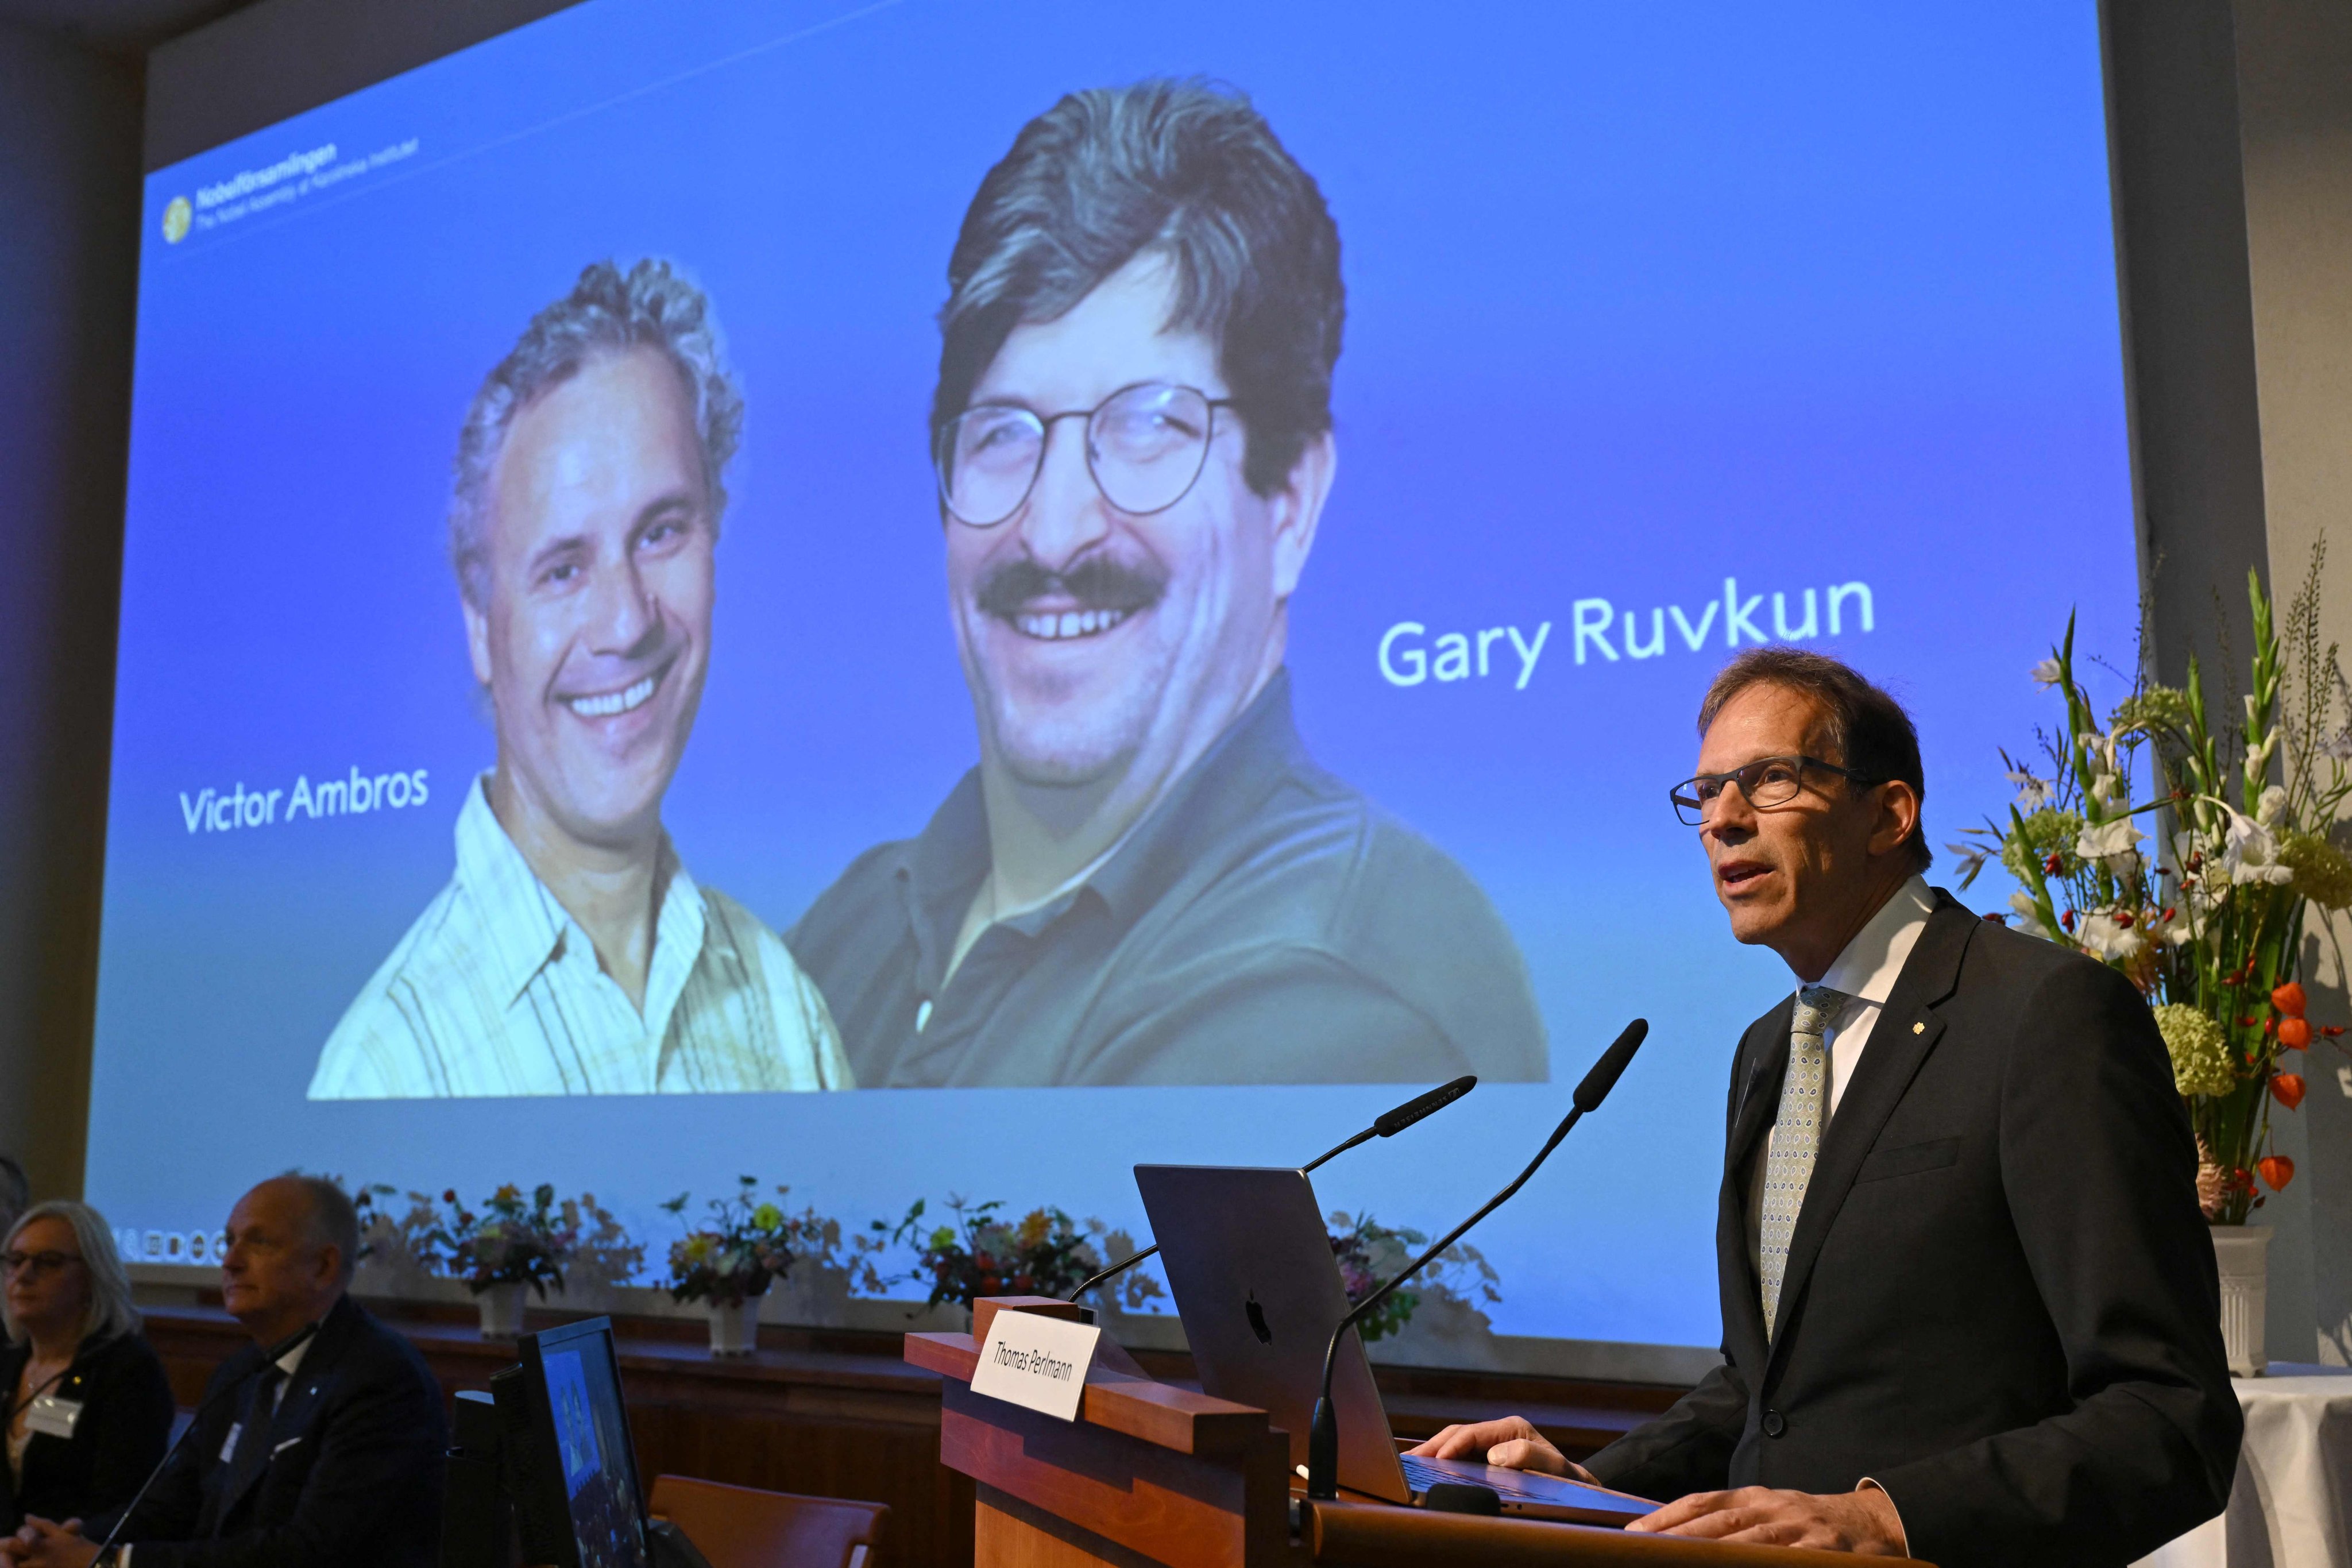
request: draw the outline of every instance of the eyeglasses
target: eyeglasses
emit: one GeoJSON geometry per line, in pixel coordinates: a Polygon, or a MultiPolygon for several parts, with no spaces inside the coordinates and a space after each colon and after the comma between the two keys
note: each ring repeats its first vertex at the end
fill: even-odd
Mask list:
{"type": "Polygon", "coordinates": [[[992,404],[971,407],[950,422],[940,433],[935,457],[941,500],[950,513],[971,527],[992,527],[1010,518],[1025,502],[1042,469],[1050,428],[1065,419],[1085,420],[1087,464],[1096,485],[1110,504],[1128,515],[1143,516],[1166,510],[1188,494],[1204,468],[1217,409],[1234,405],[1232,398],[1215,399],[1192,387],[1155,382],[1134,384],[1114,393],[1096,408],[1042,415],[1019,405],[992,404]]]}
{"type": "Polygon", "coordinates": [[[1727,785],[1736,782],[1751,805],[1760,809],[1784,805],[1800,794],[1804,769],[1811,768],[1840,776],[1863,788],[1885,782],[1808,755],[1785,755],[1761,758],[1727,773],[1696,775],[1669,791],[1678,818],[1686,826],[1702,826],[1727,785]]]}
{"type": "Polygon", "coordinates": [[[36,1277],[56,1272],[69,1264],[83,1261],[78,1255],[50,1250],[35,1253],[14,1251],[0,1253],[0,1270],[11,1276],[23,1272],[36,1277]]]}

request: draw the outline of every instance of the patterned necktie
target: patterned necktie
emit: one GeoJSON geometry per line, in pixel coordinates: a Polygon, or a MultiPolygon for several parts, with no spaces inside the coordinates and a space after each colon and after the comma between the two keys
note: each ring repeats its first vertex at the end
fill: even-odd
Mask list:
{"type": "Polygon", "coordinates": [[[1766,1163],[1759,1244],[1761,1301],[1768,1339],[1772,1333],[1791,1239],[1828,1117],[1829,1063],[1823,1037],[1825,1025],[1849,999],[1845,994],[1819,984],[1801,988],[1792,1017],[1790,1057],[1766,1163]]]}

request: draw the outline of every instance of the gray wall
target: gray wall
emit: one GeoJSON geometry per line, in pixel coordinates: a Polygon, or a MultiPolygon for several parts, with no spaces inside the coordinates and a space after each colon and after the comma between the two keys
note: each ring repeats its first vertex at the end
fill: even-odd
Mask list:
{"type": "MultiPolygon", "coordinates": [[[[2322,635],[2352,647],[2352,6],[2342,0],[2239,0],[2236,5],[2238,93],[2268,554],[2274,585],[2283,595],[2304,579],[2315,543],[2324,536],[2329,550],[2322,635]]],[[[2284,1310],[2299,1328],[2316,1320],[2322,1360],[2352,1363],[2352,1053],[2320,1046],[2308,1053],[2309,1096],[2281,1144],[2296,1161],[2307,1257],[2298,1280],[2311,1294],[2273,1311],[2274,1333],[2284,1310]]],[[[2352,1017],[2338,957],[2352,949],[2352,920],[2336,919],[2332,941],[2307,939],[2306,962],[2326,988],[2314,1016],[2339,1026],[2352,1017]]]]}
{"type": "Polygon", "coordinates": [[[111,692],[135,270],[140,121],[137,70],[0,24],[0,1149],[17,1153],[42,1196],[79,1191],[111,692]]]}
{"type": "MultiPolygon", "coordinates": [[[[2224,626],[2242,690],[2250,631],[2243,584],[2251,566],[2282,596],[2300,584],[2315,540],[2332,533],[2330,636],[2352,645],[2352,5],[2335,0],[2113,0],[2104,8],[2114,173],[2144,589],[2150,613],[2150,659],[2161,679],[2180,680],[2191,647],[2213,672],[2224,626]]],[[[2274,1114],[2277,1149],[2297,1162],[2296,1180],[2256,1216],[2273,1225],[2268,1346],[2274,1359],[2352,1363],[2352,1091],[2336,1076],[2352,1057],[2325,1045],[2308,1054],[2309,1095],[2301,1112],[2274,1114]]],[[[2333,944],[2309,943],[2315,1020],[2344,1023],[2348,1001],[2333,944]]],[[[2337,939],[2352,945],[2352,928],[2338,921],[2337,939]]]]}

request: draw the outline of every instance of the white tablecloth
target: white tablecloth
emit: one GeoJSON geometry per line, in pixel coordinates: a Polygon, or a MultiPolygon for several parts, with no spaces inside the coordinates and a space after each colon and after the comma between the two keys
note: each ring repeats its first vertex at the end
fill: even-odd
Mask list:
{"type": "Polygon", "coordinates": [[[2137,1568],[2352,1568],[2352,1369],[2272,1363],[2267,1377],[2233,1380],[2247,1419],[2245,1439],[2226,1513],[2146,1557],[2137,1568]]]}

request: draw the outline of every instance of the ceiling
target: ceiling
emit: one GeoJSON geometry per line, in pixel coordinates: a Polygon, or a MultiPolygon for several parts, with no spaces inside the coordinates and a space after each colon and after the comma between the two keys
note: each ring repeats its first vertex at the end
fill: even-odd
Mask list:
{"type": "Polygon", "coordinates": [[[254,0],[0,0],[0,23],[12,23],[110,54],[142,55],[152,47],[251,4],[254,0]]]}

